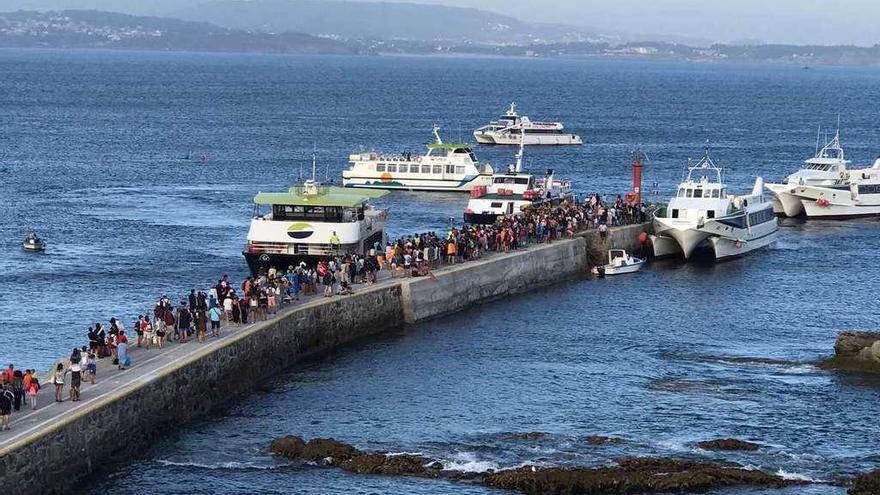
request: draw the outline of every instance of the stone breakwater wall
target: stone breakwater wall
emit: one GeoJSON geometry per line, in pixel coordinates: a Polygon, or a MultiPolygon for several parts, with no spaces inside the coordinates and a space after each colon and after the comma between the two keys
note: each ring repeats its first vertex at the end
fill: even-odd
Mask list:
{"type": "Polygon", "coordinates": [[[29,495],[62,493],[106,461],[133,458],[157,436],[187,421],[197,419],[231,398],[252,391],[252,384],[275,374],[311,354],[322,353],[390,329],[453,313],[467,307],[587,273],[589,244],[634,249],[638,246],[637,235],[646,228],[645,224],[613,229],[604,243],[594,231],[576,237],[438,270],[433,277],[401,279],[369,288],[361,287],[354,295],[315,300],[299,305],[265,321],[207,344],[183,358],[146,370],[132,369],[127,373],[138,373],[128,385],[82,405],[70,413],[55,416],[38,429],[0,446],[0,475],[5,493],[29,495]]]}

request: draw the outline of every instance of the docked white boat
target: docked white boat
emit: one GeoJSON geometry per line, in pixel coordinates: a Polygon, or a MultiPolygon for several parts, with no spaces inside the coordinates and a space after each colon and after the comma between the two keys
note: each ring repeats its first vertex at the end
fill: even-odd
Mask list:
{"type": "Polygon", "coordinates": [[[797,188],[804,186],[817,186],[837,188],[841,180],[847,176],[849,161],[845,159],[843,150],[840,142],[838,130],[833,139],[819,150],[817,138],[817,151],[814,157],[807,159],[803,168],[790,175],[781,183],[768,183],[764,186],[772,193],[773,199],[774,213],[790,217],[802,216],[805,212],[801,198],[794,193],[797,188]]]}
{"type": "Polygon", "coordinates": [[[581,137],[575,134],[565,132],[563,124],[559,122],[546,122],[532,121],[527,117],[518,115],[515,104],[511,103],[510,107],[502,117],[474,131],[474,136],[477,142],[483,144],[518,145],[521,141],[526,145],[579,145],[583,143],[581,137]]]}
{"type": "Polygon", "coordinates": [[[371,249],[384,246],[387,239],[385,232],[387,210],[376,208],[369,204],[369,200],[385,196],[388,191],[356,190],[319,185],[313,178],[300,186],[290,188],[287,192],[273,193],[258,193],[254,199],[255,211],[247,237],[247,243],[243,254],[252,273],[257,274],[259,270],[274,267],[283,269],[302,261],[313,262],[335,255],[354,254],[366,254],[371,249]]]}
{"type": "Polygon", "coordinates": [[[607,276],[625,274],[638,272],[645,265],[646,259],[638,258],[632,256],[622,249],[613,249],[608,251],[609,263],[592,269],[593,273],[600,276],[605,275],[607,276]]]}
{"type": "Polygon", "coordinates": [[[27,234],[22,244],[22,249],[27,252],[41,252],[45,251],[46,247],[46,243],[41,239],[33,232],[27,234]]]}
{"type": "Polygon", "coordinates": [[[716,260],[744,255],[756,249],[770,245],[776,241],[778,228],[772,205],[763,195],[763,180],[758,177],[750,194],[739,196],[728,195],[726,186],[722,179],[722,169],[711,160],[707,147],[705,155],[696,165],[688,167],[688,178],[679,185],[677,195],[670,200],[669,205],[655,214],[654,221],[655,234],[651,236],[655,257],[680,255],[687,259],[699,248],[710,250],[716,260]]]}
{"type": "Polygon", "coordinates": [[[508,173],[498,173],[491,176],[491,185],[475,188],[472,193],[464,212],[464,222],[472,224],[493,224],[499,216],[520,214],[526,209],[550,202],[557,203],[574,198],[570,181],[556,179],[553,169],[548,169],[545,177],[538,177],[522,171],[523,155],[523,144],[517,153],[515,165],[510,166],[508,173]]]}
{"type": "Polygon", "coordinates": [[[846,172],[843,177],[828,185],[812,185],[798,186],[792,190],[792,195],[798,198],[808,218],[841,219],[872,216],[880,216],[880,159],[876,159],[872,167],[863,169],[853,169],[846,172]]]}
{"type": "Polygon", "coordinates": [[[394,190],[438,191],[453,191],[468,192],[479,186],[489,184],[494,170],[489,164],[479,164],[469,144],[444,143],[439,134],[439,128],[435,126],[433,130],[435,142],[427,145],[427,153],[423,155],[410,153],[394,154],[370,152],[350,154],[350,169],[343,171],[343,186],[350,188],[364,188],[394,190]]]}

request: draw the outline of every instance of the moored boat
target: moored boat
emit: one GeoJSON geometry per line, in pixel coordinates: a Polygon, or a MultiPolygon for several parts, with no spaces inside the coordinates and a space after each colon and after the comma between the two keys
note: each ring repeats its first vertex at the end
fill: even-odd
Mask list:
{"type": "Polygon", "coordinates": [[[377,208],[369,204],[370,200],[387,195],[387,191],[355,190],[338,187],[323,186],[312,179],[285,192],[257,194],[254,199],[255,211],[247,237],[247,244],[243,253],[252,274],[271,267],[282,269],[304,261],[310,263],[336,255],[353,254],[366,254],[372,249],[381,249],[387,240],[385,229],[387,218],[387,210],[377,208]]]}
{"type": "Polygon", "coordinates": [[[654,233],[651,237],[655,257],[681,255],[687,260],[699,248],[708,250],[717,260],[739,256],[774,243],[777,237],[778,225],[771,203],[763,195],[763,180],[758,177],[750,194],[737,196],[727,194],[727,188],[722,179],[722,169],[712,161],[707,147],[703,158],[695,166],[689,166],[687,179],[678,186],[677,195],[670,200],[669,205],[654,215],[654,233]]]}
{"type": "Polygon", "coordinates": [[[522,214],[525,209],[548,203],[557,203],[574,198],[570,181],[556,179],[554,170],[549,168],[543,179],[522,171],[523,155],[523,145],[521,144],[514,164],[509,168],[507,173],[497,173],[492,176],[490,185],[473,190],[464,212],[464,222],[472,224],[493,224],[499,216],[522,214]]]}
{"type": "Polygon", "coordinates": [[[800,200],[807,218],[842,219],[873,216],[880,216],[880,158],[878,158],[870,168],[849,170],[842,178],[829,185],[809,185],[796,187],[791,193],[800,200]]]}
{"type": "Polygon", "coordinates": [[[817,150],[815,156],[806,160],[803,168],[791,174],[782,183],[768,183],[764,186],[772,193],[773,199],[774,213],[790,217],[802,216],[805,212],[802,202],[802,198],[794,193],[797,188],[805,186],[834,186],[842,179],[847,176],[849,161],[845,159],[844,152],[840,142],[839,128],[833,139],[825,144],[822,148],[818,150],[818,136],[817,140],[817,150]]]}
{"type": "Polygon", "coordinates": [[[608,255],[609,263],[592,269],[594,274],[607,276],[634,273],[640,270],[647,261],[644,259],[634,257],[622,249],[613,249],[608,251],[608,255]]]}

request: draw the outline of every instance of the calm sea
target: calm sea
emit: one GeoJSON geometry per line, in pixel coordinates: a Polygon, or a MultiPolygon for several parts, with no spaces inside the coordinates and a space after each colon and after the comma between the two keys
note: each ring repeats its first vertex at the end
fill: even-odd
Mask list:
{"type": "MultiPolygon", "coordinates": [[[[526,167],[574,179],[578,191],[614,194],[629,189],[629,152],[638,147],[648,153],[645,190],[666,198],[683,175],[688,157],[699,158],[707,138],[732,190],[748,191],[757,175],[777,180],[814,152],[817,125],[834,128],[839,113],[847,157],[863,165],[880,153],[880,74],[879,70],[590,61],[172,54],[88,52],[0,51],[0,271],[4,290],[0,310],[0,362],[44,369],[84,339],[88,324],[115,316],[129,322],[161,293],[181,295],[226,273],[239,281],[246,270],[241,254],[255,192],[286,189],[309,169],[313,147],[317,150],[319,175],[338,179],[350,152],[363,148],[417,152],[429,139],[434,122],[447,140],[467,140],[474,128],[501,114],[512,100],[532,118],[557,118],[584,137],[585,147],[527,148],[526,167]],[[20,252],[21,237],[33,227],[50,242],[43,257],[20,252]]],[[[496,493],[489,490],[434,481],[365,477],[289,464],[266,455],[266,445],[275,435],[332,436],[363,448],[426,453],[465,469],[480,470],[530,463],[549,465],[599,465],[619,455],[651,454],[729,460],[794,477],[833,480],[880,464],[880,435],[876,426],[878,391],[862,378],[831,375],[812,365],[830,352],[838,329],[873,329],[880,318],[876,294],[879,222],[868,220],[848,222],[785,222],[776,248],[718,266],[658,262],[638,276],[565,284],[480,307],[336,353],[288,371],[215,414],[165,438],[133,463],[110,467],[84,484],[83,493],[496,493]],[[692,442],[722,436],[748,438],[766,445],[758,454],[713,454],[692,449],[692,442]],[[596,448],[581,441],[588,434],[623,435],[628,444],[596,448]],[[541,441],[516,440],[510,432],[547,431],[541,441]]],[[[463,195],[400,194],[388,198],[394,234],[442,228],[463,211],[463,195]]],[[[514,149],[477,147],[479,157],[502,166],[512,161],[514,149]]],[[[845,489],[817,486],[773,493],[843,494],[845,489]]]]}

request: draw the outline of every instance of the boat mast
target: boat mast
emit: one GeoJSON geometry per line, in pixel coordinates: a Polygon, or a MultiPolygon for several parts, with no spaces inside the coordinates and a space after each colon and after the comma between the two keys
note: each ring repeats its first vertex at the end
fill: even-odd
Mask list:
{"type": "Polygon", "coordinates": [[[436,143],[437,144],[443,144],[442,140],[439,134],[439,130],[440,128],[437,124],[433,124],[433,133],[435,137],[436,143]]]}
{"type": "Polygon", "coordinates": [[[515,172],[519,173],[522,172],[523,165],[524,145],[524,133],[521,132],[520,135],[519,149],[516,155],[515,168],[515,172]]]}
{"type": "Polygon", "coordinates": [[[820,124],[817,130],[816,147],[815,157],[819,157],[819,149],[821,130],[821,126],[820,124]]]}

